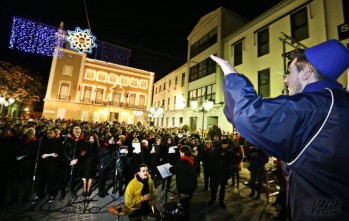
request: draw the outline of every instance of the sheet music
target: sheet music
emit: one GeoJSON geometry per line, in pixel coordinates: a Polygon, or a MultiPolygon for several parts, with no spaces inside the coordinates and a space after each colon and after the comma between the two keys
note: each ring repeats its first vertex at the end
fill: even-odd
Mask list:
{"type": "Polygon", "coordinates": [[[175,153],[176,152],[175,149],[179,147],[177,146],[173,146],[169,147],[168,153],[175,153]]]}
{"type": "Polygon", "coordinates": [[[26,157],[27,156],[29,155],[20,155],[22,156],[17,156],[16,159],[18,161],[26,157]]]}
{"type": "Polygon", "coordinates": [[[157,154],[161,153],[160,152],[159,145],[155,144],[152,144],[152,151],[157,154]]]}
{"type": "Polygon", "coordinates": [[[136,154],[141,153],[141,144],[139,143],[132,143],[132,147],[134,147],[133,153],[138,153],[136,154]]]}
{"type": "Polygon", "coordinates": [[[126,156],[127,152],[127,146],[120,146],[118,156],[126,156]]]}
{"type": "Polygon", "coordinates": [[[165,164],[164,164],[157,166],[157,168],[160,174],[163,179],[167,177],[172,176],[172,175],[169,170],[169,168],[172,166],[168,163],[167,163],[165,164]]]}

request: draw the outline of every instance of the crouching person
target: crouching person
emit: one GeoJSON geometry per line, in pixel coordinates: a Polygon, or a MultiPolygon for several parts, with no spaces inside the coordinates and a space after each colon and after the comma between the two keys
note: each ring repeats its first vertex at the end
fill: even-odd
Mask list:
{"type": "Polygon", "coordinates": [[[130,220],[142,220],[142,217],[149,216],[155,216],[158,212],[155,206],[156,201],[157,197],[156,191],[154,183],[149,174],[147,165],[143,164],[139,164],[138,171],[134,177],[128,184],[126,188],[125,195],[125,206],[132,211],[129,216],[130,220]]]}

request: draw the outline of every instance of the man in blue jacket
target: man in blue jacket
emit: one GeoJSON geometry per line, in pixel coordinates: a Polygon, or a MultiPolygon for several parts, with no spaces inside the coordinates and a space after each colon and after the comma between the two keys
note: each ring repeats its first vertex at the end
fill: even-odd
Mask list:
{"type": "Polygon", "coordinates": [[[349,215],[349,191],[347,191],[349,184],[349,110],[349,95],[336,80],[349,66],[349,50],[336,40],[330,40],[297,53],[289,66],[289,72],[284,81],[287,85],[291,96],[279,96],[275,98],[264,99],[256,93],[251,82],[243,75],[238,73],[227,61],[211,55],[212,59],[220,65],[225,75],[224,82],[225,105],[224,112],[227,118],[234,126],[241,135],[267,153],[286,162],[289,170],[289,178],[291,215],[292,221],[305,220],[346,220],[349,215]]]}

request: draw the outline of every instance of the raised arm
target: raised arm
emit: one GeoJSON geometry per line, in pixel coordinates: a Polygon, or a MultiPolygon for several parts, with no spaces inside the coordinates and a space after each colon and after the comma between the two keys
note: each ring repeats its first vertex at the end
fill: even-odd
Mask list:
{"type": "Polygon", "coordinates": [[[235,69],[229,64],[229,62],[221,58],[217,57],[213,55],[210,55],[211,59],[212,59],[219,65],[220,65],[221,68],[225,75],[227,75],[231,73],[237,73],[235,69]]]}

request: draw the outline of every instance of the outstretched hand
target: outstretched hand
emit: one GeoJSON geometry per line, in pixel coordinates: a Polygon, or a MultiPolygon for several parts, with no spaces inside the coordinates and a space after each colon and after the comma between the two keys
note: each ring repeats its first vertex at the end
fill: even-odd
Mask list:
{"type": "Polygon", "coordinates": [[[217,57],[213,55],[210,55],[211,59],[212,59],[219,65],[220,65],[221,68],[225,75],[227,75],[231,73],[237,73],[237,71],[228,63],[229,62],[221,58],[217,57]]]}

